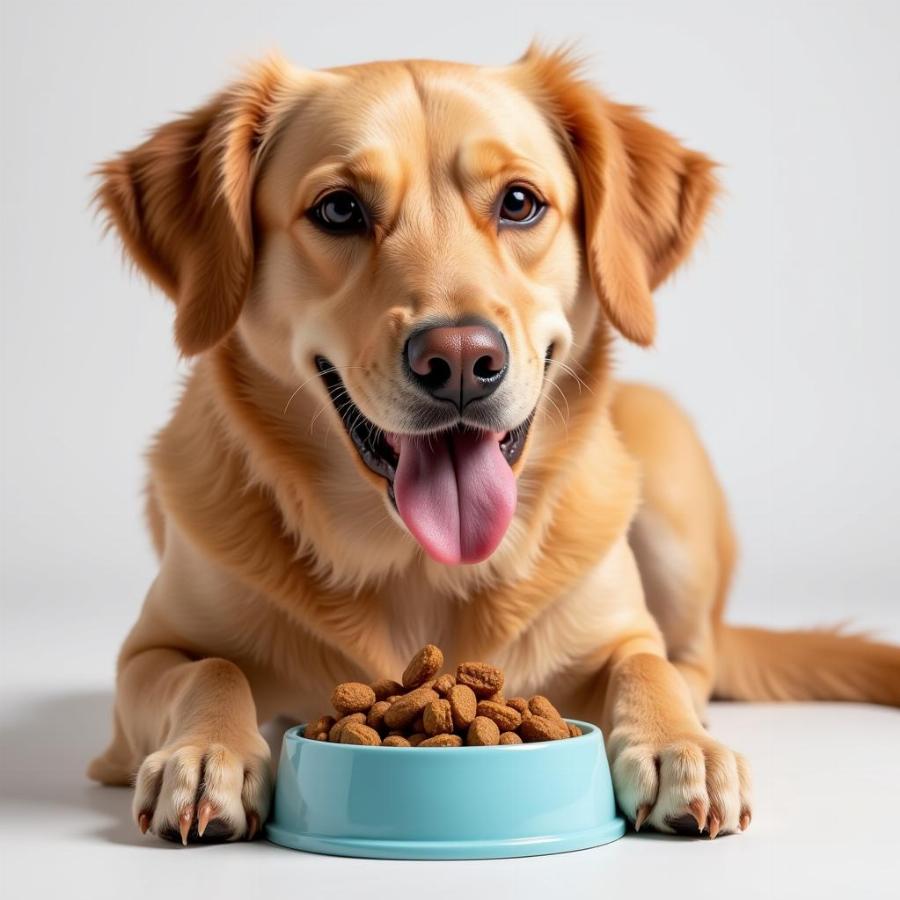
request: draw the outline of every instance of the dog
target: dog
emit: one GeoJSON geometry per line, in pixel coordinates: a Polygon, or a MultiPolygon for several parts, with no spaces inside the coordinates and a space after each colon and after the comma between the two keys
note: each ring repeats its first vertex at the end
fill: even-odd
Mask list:
{"type": "Polygon", "coordinates": [[[660,390],[614,381],[611,360],[614,335],[645,347],[655,339],[653,291],[688,255],[717,196],[716,164],[587,83],[571,54],[533,46],[511,66],[494,68],[416,60],[307,71],[268,57],[204,106],[157,129],[144,143],[100,166],[97,202],[137,267],[173,301],[176,346],[195,361],[177,407],[150,450],[147,517],[161,567],[119,657],[112,743],[89,767],[90,777],[106,784],[134,784],[133,816],[141,831],[184,843],[254,838],[267,816],[272,786],[271,754],[258,726],[281,713],[301,722],[322,712],[335,682],[396,676],[411,653],[428,641],[443,647],[449,663],[481,658],[504,666],[511,691],[551,695],[564,712],[603,727],[618,804],[634,827],[714,836],[746,830],[753,812],[746,760],[710,736],[702,724],[710,696],[748,700],[837,699],[900,705],[900,648],[827,631],[780,633],[724,625],[722,613],[737,552],[726,502],[702,443],[685,414],[660,390]]]}

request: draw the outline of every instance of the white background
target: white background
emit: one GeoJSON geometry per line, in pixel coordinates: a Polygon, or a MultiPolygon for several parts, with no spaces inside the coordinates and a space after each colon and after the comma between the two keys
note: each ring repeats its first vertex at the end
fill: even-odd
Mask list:
{"type": "MultiPolygon", "coordinates": [[[[730,609],[734,620],[782,625],[815,624],[844,618],[898,639],[900,493],[897,340],[900,304],[896,282],[900,200],[900,4],[892,2],[721,2],[317,3],[51,3],[2,3],[2,478],[2,675],[5,700],[4,795],[17,812],[9,831],[33,850],[49,838],[48,823],[113,815],[106,827],[73,829],[105,860],[131,838],[124,793],[87,789],[79,779],[85,757],[103,743],[116,651],[154,571],[141,519],[142,451],[171,408],[181,373],[170,335],[171,309],[123,264],[115,240],[104,240],[89,208],[92,166],[141,140],[147,128],[199,103],[250,59],[274,48],[309,68],[412,55],[500,65],[519,56],[533,36],[552,42],[575,38],[590,58],[589,73],[617,99],[644,105],[654,121],[720,161],[725,192],[694,261],[658,293],[660,336],[653,351],[620,348],[621,372],[669,387],[697,420],[730,496],[744,553],[730,609]],[[66,729],[64,766],[50,743],[53,722],[66,729]]],[[[755,721],[791,733],[778,711],[721,711],[718,719],[759,744],[755,721]]],[[[848,794],[840,811],[845,829],[860,821],[859,801],[886,815],[877,792],[863,801],[848,794]]],[[[859,722],[871,721],[898,740],[896,713],[856,710],[859,722]]],[[[643,854],[659,846],[668,866],[694,850],[639,841],[643,854]]],[[[849,782],[864,742],[835,757],[849,782]]],[[[693,856],[684,890],[700,897],[698,862],[693,856]]],[[[708,864],[720,866],[736,852],[703,847],[708,864]]],[[[847,730],[839,715],[821,724],[823,736],[847,730]]],[[[315,870],[333,874],[372,870],[346,863],[315,870]]],[[[791,787],[790,772],[774,767],[770,783],[791,787]]],[[[799,804],[782,797],[784,815],[800,818],[799,804]]],[[[238,848],[199,851],[217,861],[238,848]]],[[[774,849],[792,832],[782,820],[774,849]]],[[[751,834],[721,845],[749,847],[751,834]]],[[[799,733],[793,752],[811,756],[799,733]]],[[[73,860],[87,858],[58,836],[73,860]]],[[[822,882],[838,890],[840,874],[822,882]]]]}

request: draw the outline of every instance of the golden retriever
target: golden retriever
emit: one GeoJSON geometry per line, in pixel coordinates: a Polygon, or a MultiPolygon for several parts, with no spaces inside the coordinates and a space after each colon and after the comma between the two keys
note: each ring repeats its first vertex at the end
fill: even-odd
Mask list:
{"type": "Polygon", "coordinates": [[[150,450],[148,516],[161,567],[119,658],[113,741],[88,774],[107,784],[135,783],[133,814],[140,829],[182,842],[253,837],[267,816],[271,786],[270,751],[257,726],[279,713],[300,721],[322,712],[335,682],[394,676],[419,645],[438,642],[451,662],[486,658],[503,666],[513,692],[546,692],[568,714],[602,724],[619,804],[636,829],[717,834],[744,830],[751,820],[750,780],[745,760],[707,734],[702,721],[710,695],[746,699],[844,699],[900,704],[900,649],[828,632],[781,634],[725,626],[721,615],[736,554],[725,501],[703,447],[686,416],[662,392],[611,380],[612,332],[645,346],[655,337],[652,291],[690,252],[716,194],[715,164],[586,83],[568,54],[531,49],[511,67],[493,68],[425,61],[378,63],[313,72],[269,58],[200,109],[157,129],[146,142],[102,165],[98,201],[137,266],[174,301],[176,344],[195,363],[176,410],[150,450]]]}

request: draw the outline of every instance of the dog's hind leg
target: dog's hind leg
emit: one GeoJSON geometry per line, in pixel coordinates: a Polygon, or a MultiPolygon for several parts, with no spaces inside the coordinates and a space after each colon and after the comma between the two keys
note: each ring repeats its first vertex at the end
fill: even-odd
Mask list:
{"type": "Polygon", "coordinates": [[[638,564],[647,604],[664,634],[668,656],[688,685],[697,714],[704,719],[715,679],[715,635],[721,616],[734,563],[736,548],[723,495],[708,457],[689,419],[664,392],[638,385],[619,385],[613,401],[613,418],[629,451],[642,463],[642,504],[628,536],[638,564]]]}
{"type": "Polygon", "coordinates": [[[133,754],[130,748],[119,718],[119,712],[115,710],[113,720],[113,737],[105,752],[91,761],[87,771],[88,777],[103,784],[121,786],[131,785],[136,767],[133,754]]]}

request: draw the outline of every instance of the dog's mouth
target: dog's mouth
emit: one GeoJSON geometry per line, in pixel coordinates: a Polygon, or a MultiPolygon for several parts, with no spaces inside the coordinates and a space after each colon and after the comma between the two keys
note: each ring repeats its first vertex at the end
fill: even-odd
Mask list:
{"type": "Polygon", "coordinates": [[[314,360],[342,424],[365,466],[386,481],[388,496],[408,529],[431,557],[446,564],[474,563],[486,559],[496,549],[505,534],[516,508],[517,487],[512,468],[524,450],[534,413],[518,426],[504,433],[457,424],[432,433],[417,435],[385,432],[365,417],[351,398],[334,366],[322,356],[314,360]]]}

